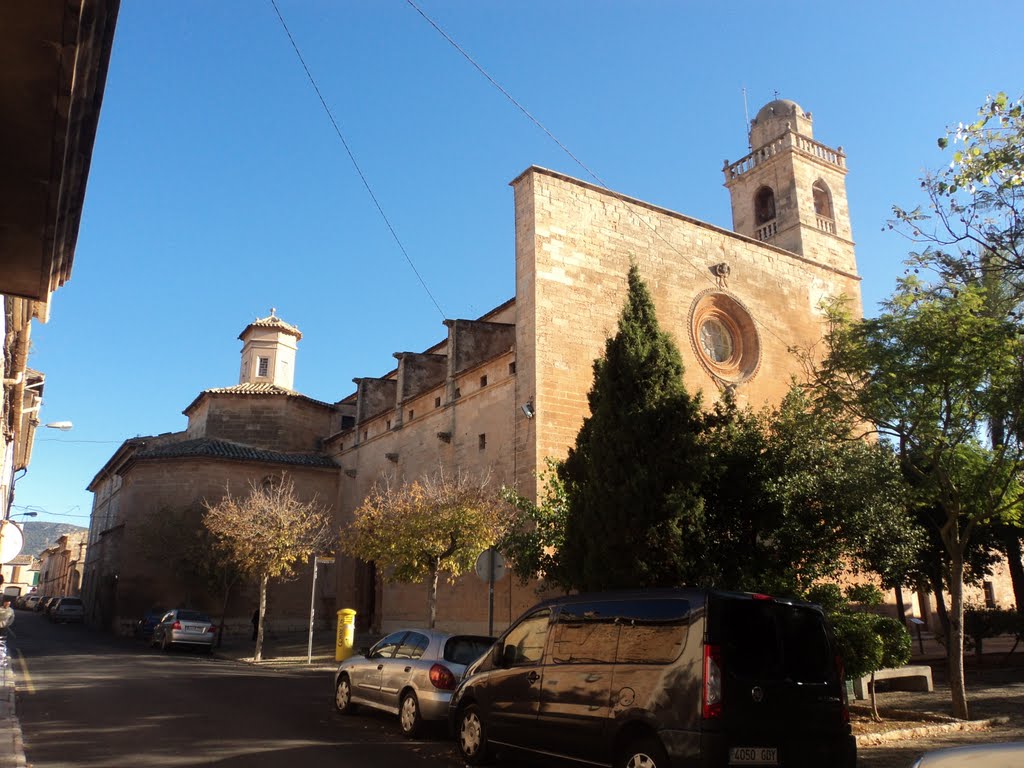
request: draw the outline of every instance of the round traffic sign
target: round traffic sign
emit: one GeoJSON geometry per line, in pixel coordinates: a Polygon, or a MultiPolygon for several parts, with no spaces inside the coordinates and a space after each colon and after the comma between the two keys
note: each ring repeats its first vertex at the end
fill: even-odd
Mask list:
{"type": "Polygon", "coordinates": [[[504,576],[507,570],[507,565],[505,559],[498,551],[492,548],[483,551],[477,558],[475,566],[475,571],[478,577],[483,581],[489,583],[492,579],[492,572],[494,582],[500,581],[504,576]],[[493,555],[493,570],[491,570],[491,558],[493,555]]]}

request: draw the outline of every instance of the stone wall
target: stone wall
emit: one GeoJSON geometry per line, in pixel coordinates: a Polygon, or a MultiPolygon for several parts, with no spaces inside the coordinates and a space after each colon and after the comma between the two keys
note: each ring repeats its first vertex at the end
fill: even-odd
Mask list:
{"type": "MultiPolygon", "coordinates": [[[[156,556],[152,536],[156,516],[169,513],[183,514],[184,531],[199,525],[205,499],[214,504],[223,497],[228,487],[234,495],[245,495],[251,481],[260,482],[266,475],[279,473],[282,467],[254,462],[222,461],[206,457],[139,461],[125,472],[120,493],[120,525],[109,534],[121,539],[121,545],[111,550],[103,561],[108,569],[117,568],[115,625],[123,631],[134,618],[153,605],[168,607],[191,605],[219,618],[222,608],[220,597],[184,585],[181,574],[174,573],[173,564],[156,556]]],[[[268,594],[268,626],[282,629],[308,626],[310,599],[311,568],[306,564],[292,581],[271,583],[268,594]]],[[[316,498],[332,515],[337,486],[336,470],[287,466],[286,471],[294,481],[297,497],[306,501],[316,498]]],[[[225,614],[240,623],[248,620],[257,603],[257,586],[248,582],[237,587],[225,614]]],[[[317,609],[318,616],[333,617],[334,601],[325,597],[317,609]]],[[[96,575],[98,585],[108,581],[111,574],[101,572],[96,575]]]]}
{"type": "Polygon", "coordinates": [[[332,432],[338,417],[333,407],[298,396],[214,393],[208,393],[189,412],[188,438],[204,437],[219,439],[265,449],[286,452],[314,452],[320,449],[322,438],[332,432]]]}
{"type": "Polygon", "coordinates": [[[573,442],[588,408],[586,396],[592,382],[592,362],[603,353],[604,341],[615,332],[626,294],[628,268],[634,262],[652,294],[661,328],[672,335],[683,356],[686,385],[691,393],[703,392],[705,407],[717,400],[723,385],[701,364],[691,326],[695,302],[709,292],[725,295],[744,307],[752,319],[760,354],[755,372],[735,388],[739,404],[757,407],[779,401],[801,369],[789,346],[811,347],[822,339],[823,319],[819,303],[828,296],[848,295],[857,311],[860,307],[859,278],[723,229],[543,169],[532,168],[515,180],[517,276],[517,349],[521,393],[534,397],[536,417],[528,427],[537,431],[522,447],[517,477],[525,487],[546,456],[562,457],[573,442]],[[715,274],[720,263],[728,266],[727,275],[715,274]]]}

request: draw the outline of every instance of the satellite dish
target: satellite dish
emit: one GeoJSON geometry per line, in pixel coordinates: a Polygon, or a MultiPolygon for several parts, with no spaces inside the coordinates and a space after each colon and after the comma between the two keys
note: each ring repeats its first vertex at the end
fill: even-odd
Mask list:
{"type": "Polygon", "coordinates": [[[0,563],[5,564],[11,561],[20,554],[24,545],[24,534],[22,528],[16,523],[10,520],[4,520],[0,525],[0,563]]]}

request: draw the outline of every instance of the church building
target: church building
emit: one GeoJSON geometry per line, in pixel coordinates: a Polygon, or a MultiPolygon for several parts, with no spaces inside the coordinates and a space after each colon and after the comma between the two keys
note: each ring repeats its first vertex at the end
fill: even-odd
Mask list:
{"type": "MultiPolygon", "coordinates": [[[[531,167],[514,180],[516,296],[477,320],[447,320],[447,337],[423,352],[396,352],[397,366],[381,376],[356,379],[356,391],[340,402],[354,413],[353,426],[325,439],[324,450],[341,467],[337,512],[345,522],[382,476],[411,479],[436,472],[439,466],[489,476],[494,485],[513,484],[524,496],[537,496],[537,475],[548,457],[563,459],[587,413],[593,361],[603,353],[605,340],[614,333],[626,295],[628,267],[634,262],[652,294],[661,328],[672,334],[684,358],[686,387],[713,403],[727,386],[741,403],[756,407],[780,401],[801,366],[788,348],[815,344],[824,334],[822,300],[845,295],[860,313],[860,287],[845,188],[846,155],[814,139],[812,116],[790,100],[776,100],[763,107],[751,123],[751,153],[724,167],[725,184],[732,198],[733,230],[727,230],[544,168],[531,167]]],[[[338,568],[338,598],[383,630],[424,621],[426,604],[423,585],[382,584],[370,568],[350,563],[338,568]]],[[[471,574],[438,595],[438,618],[441,625],[476,632],[487,631],[488,589],[471,574]]],[[[537,599],[532,586],[521,587],[507,576],[495,585],[495,626],[504,626],[537,599]]]]}
{"type": "MultiPolygon", "coordinates": [[[[272,313],[243,330],[239,385],[203,391],[184,411],[189,423],[184,432],[127,440],[89,485],[95,495],[83,590],[91,622],[118,627],[155,601],[180,600],[185,587],[171,565],[153,561],[143,544],[173,515],[185,525],[198,525],[202,502],[286,470],[302,496],[330,505],[339,531],[381,479],[414,480],[444,470],[462,472],[535,498],[546,458],[564,458],[587,413],[593,363],[616,328],[632,263],[651,291],[661,328],[673,335],[683,357],[686,387],[712,405],[727,387],[741,405],[778,404],[801,367],[790,347],[811,347],[824,336],[823,301],[844,295],[855,314],[862,308],[845,182],[846,154],[814,139],[812,115],[790,100],[774,100],[751,121],[749,154],[724,166],[724,183],[731,197],[733,228],[725,229],[547,169],[532,166],[512,181],[515,221],[515,297],[475,319],[448,319],[437,343],[427,349],[395,352],[381,374],[356,377],[354,391],[331,404],[308,398],[293,389],[299,331],[272,313]]],[[[427,621],[426,587],[384,582],[371,564],[339,556],[330,573],[322,574],[317,615],[330,617],[337,608],[355,608],[360,628],[383,631],[427,621]]],[[[440,628],[481,633],[488,630],[488,587],[473,573],[439,589],[437,618],[440,628]]],[[[506,575],[494,588],[494,631],[499,631],[536,600],[535,585],[522,586],[506,575]]],[[[298,622],[307,618],[303,600],[289,598],[296,585],[271,586],[271,614],[298,622]]],[[[243,595],[227,610],[244,621],[252,609],[243,595]]],[[[1008,588],[995,601],[1013,600],[1008,588]]]]}

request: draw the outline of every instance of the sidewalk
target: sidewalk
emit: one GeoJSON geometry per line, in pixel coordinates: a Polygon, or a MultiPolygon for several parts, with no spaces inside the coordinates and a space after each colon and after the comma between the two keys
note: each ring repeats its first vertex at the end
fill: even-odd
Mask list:
{"type": "MultiPolygon", "coordinates": [[[[259,666],[304,666],[325,670],[334,670],[338,664],[335,660],[335,635],[333,630],[314,630],[311,648],[308,632],[299,631],[277,632],[267,630],[265,634],[259,666]]],[[[224,659],[253,664],[255,643],[248,634],[228,634],[223,637],[220,647],[214,650],[214,655],[224,659]]],[[[354,650],[371,646],[380,636],[367,633],[356,633],[354,650]]]]}
{"type": "Polygon", "coordinates": [[[7,655],[5,647],[0,663],[0,768],[25,768],[26,764],[20,722],[17,717],[15,707],[15,677],[12,659],[7,655]]]}

